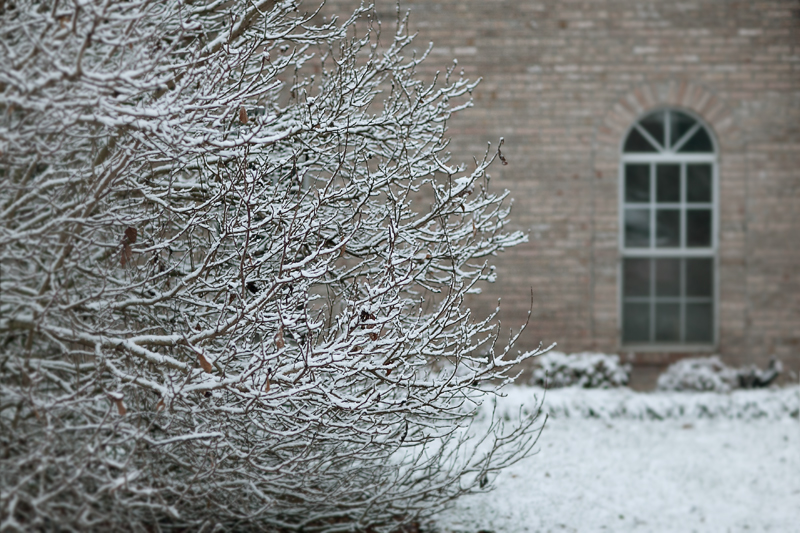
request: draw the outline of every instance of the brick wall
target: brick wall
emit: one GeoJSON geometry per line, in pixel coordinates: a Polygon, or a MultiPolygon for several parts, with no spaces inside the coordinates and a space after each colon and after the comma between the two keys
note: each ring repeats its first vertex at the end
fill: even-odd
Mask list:
{"type": "MultiPolygon", "coordinates": [[[[405,0],[400,7],[411,11],[411,28],[418,31],[418,50],[435,43],[426,67],[429,73],[447,67],[455,56],[469,77],[484,77],[475,95],[476,106],[451,123],[455,156],[465,160],[502,136],[509,165],[493,168],[494,185],[511,190],[514,198],[513,225],[530,233],[530,241],[498,258],[500,281],[468,303],[481,312],[492,309],[500,296],[504,328],[522,324],[530,307],[533,313],[521,349],[557,341],[560,350],[620,352],[618,294],[618,173],[620,144],[625,131],[643,111],[667,104],[692,110],[709,124],[720,145],[719,353],[733,365],[752,361],[763,365],[773,354],[800,373],[800,1],[759,2],[708,0],[673,2],[632,0],[447,0],[405,0]]],[[[642,353],[634,357],[639,363],[661,365],[686,354],[642,353]]],[[[395,0],[377,0],[377,9],[385,28],[395,17],[395,0]]],[[[342,13],[356,4],[353,0],[334,0],[327,10],[342,13]]]]}

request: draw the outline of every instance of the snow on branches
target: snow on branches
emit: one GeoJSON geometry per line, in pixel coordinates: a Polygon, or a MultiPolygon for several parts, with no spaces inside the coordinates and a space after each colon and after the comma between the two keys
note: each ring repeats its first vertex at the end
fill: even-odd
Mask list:
{"type": "Polygon", "coordinates": [[[527,237],[504,231],[507,192],[491,193],[486,169],[498,154],[489,150],[471,166],[449,164],[445,131],[450,113],[469,106],[473,84],[450,69],[430,85],[419,81],[414,69],[426,56],[407,58],[402,53],[411,41],[406,20],[399,17],[395,34],[380,48],[372,10],[362,7],[346,21],[327,20],[289,0],[204,2],[169,0],[50,2],[30,0],[0,4],[0,518],[0,529],[137,529],[252,525],[279,530],[329,531],[388,530],[429,515],[459,495],[484,487],[488,474],[526,455],[536,435],[533,418],[469,439],[468,425],[480,399],[513,378],[514,366],[534,354],[511,355],[510,346],[498,347],[494,316],[476,319],[463,304],[464,294],[494,277],[488,258],[527,237]]]}

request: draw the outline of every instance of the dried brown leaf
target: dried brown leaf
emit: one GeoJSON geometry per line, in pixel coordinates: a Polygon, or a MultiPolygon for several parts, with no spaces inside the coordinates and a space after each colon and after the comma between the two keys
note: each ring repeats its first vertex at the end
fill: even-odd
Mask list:
{"type": "Polygon", "coordinates": [[[128,244],[132,244],[135,243],[137,239],[138,233],[136,229],[132,227],[129,227],[125,229],[124,234],[124,239],[127,239],[128,244]]]}
{"type": "MultiPolygon", "coordinates": [[[[502,163],[502,165],[508,165],[508,163],[506,159],[503,155],[500,148],[503,146],[504,142],[504,138],[501,137],[499,141],[498,149],[497,150],[497,154],[502,163]]],[[[564,22],[566,21],[561,21],[564,22]]]]}
{"type": "Polygon", "coordinates": [[[275,343],[277,348],[280,349],[284,348],[285,344],[284,340],[283,327],[282,325],[281,325],[275,337],[275,343]]]}
{"type": "Polygon", "coordinates": [[[123,402],[123,397],[122,393],[112,392],[114,393],[110,392],[106,394],[110,400],[116,405],[118,412],[120,416],[123,416],[128,412],[123,402]]]}
{"type": "Polygon", "coordinates": [[[213,368],[212,366],[204,356],[201,352],[199,355],[198,353],[198,358],[201,368],[207,373],[212,373],[213,368]]]}
{"type": "Polygon", "coordinates": [[[138,233],[136,229],[132,227],[129,227],[124,230],[124,235],[121,242],[122,244],[122,249],[120,262],[123,267],[132,260],[132,251],[131,244],[136,242],[138,233]]]}
{"type": "Polygon", "coordinates": [[[242,105],[239,110],[239,119],[242,124],[247,124],[248,122],[248,115],[246,109],[242,105]]]}

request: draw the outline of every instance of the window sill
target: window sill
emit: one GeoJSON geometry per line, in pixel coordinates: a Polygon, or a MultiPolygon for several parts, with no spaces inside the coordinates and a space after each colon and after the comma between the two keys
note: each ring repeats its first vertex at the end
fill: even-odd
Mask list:
{"type": "Polygon", "coordinates": [[[717,349],[717,345],[713,344],[693,344],[656,343],[652,344],[620,344],[619,352],[639,352],[650,353],[654,352],[661,353],[678,353],[682,354],[701,353],[714,353],[717,349]]]}

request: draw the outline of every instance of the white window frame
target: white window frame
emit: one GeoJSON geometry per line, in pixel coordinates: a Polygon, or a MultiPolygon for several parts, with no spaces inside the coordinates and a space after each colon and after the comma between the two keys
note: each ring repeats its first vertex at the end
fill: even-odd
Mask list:
{"type": "MultiPolygon", "coordinates": [[[[719,321],[719,260],[718,256],[719,236],[719,147],[712,130],[703,120],[691,111],[674,107],[665,107],[647,111],[637,118],[621,139],[618,183],[619,257],[617,270],[619,323],[618,334],[618,343],[621,348],[638,351],[681,352],[702,352],[715,350],[718,343],[719,321]],[[712,290],[712,342],[707,344],[656,341],[644,342],[624,342],[624,262],[625,258],[647,258],[651,259],[668,258],[712,258],[713,279],[712,290]],[[624,153],[624,145],[632,130],[637,129],[655,148],[661,145],[638,123],[644,118],[657,111],[666,111],[665,144],[670,144],[670,122],[668,114],[672,111],[679,111],[698,121],[679,141],[675,147],[667,147],[657,152],[624,153]],[[709,163],[712,169],[712,200],[710,204],[687,203],[686,163],[709,163]],[[711,246],[707,248],[687,248],[685,242],[688,231],[686,224],[686,207],[706,207],[711,209],[711,246]],[[656,207],[680,209],[681,215],[681,242],[678,248],[659,248],[655,246],[656,218],[656,207]],[[625,243],[625,208],[646,207],[650,210],[650,246],[626,248],[625,243]],[[650,163],[650,202],[625,202],[625,166],[630,163],[650,163]],[[677,203],[656,203],[656,165],[661,163],[680,164],[681,198],[677,203]],[[700,128],[704,128],[713,146],[713,153],[681,153],[677,152],[694,134],[700,128]]],[[[651,339],[653,332],[653,322],[655,318],[652,307],[656,299],[651,290],[651,339]]],[[[684,323],[685,305],[681,305],[680,320],[684,323]]],[[[685,300],[683,293],[680,298],[685,300]]]]}

